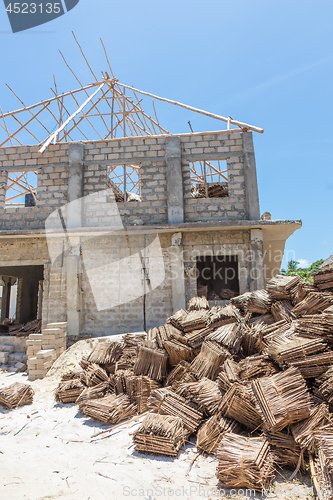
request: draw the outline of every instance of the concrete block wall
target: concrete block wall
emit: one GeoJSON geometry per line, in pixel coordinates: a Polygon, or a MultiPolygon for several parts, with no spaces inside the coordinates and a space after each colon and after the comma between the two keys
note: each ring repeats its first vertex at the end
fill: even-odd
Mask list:
{"type": "MultiPolygon", "coordinates": [[[[186,134],[180,136],[184,203],[184,221],[235,219],[246,219],[243,142],[241,133],[224,134],[214,133],[186,134]],[[207,198],[192,199],[191,193],[189,161],[209,160],[227,159],[229,196],[224,198],[207,198]]],[[[68,190],[70,170],[69,163],[69,144],[50,145],[42,155],[38,154],[38,146],[5,148],[0,151],[0,228],[7,229],[43,228],[45,219],[52,211],[68,202],[69,196],[68,190]],[[29,169],[38,170],[37,203],[36,207],[4,208],[7,172],[11,170],[21,171],[29,169]]],[[[167,189],[165,152],[166,135],[153,138],[128,138],[82,143],[84,148],[83,169],[83,197],[107,188],[107,165],[139,164],[142,184],[142,202],[117,203],[123,223],[130,223],[139,218],[143,219],[146,224],[162,224],[167,222],[167,189]]],[[[96,226],[102,222],[100,215],[88,214],[84,224],[96,226]]]]}

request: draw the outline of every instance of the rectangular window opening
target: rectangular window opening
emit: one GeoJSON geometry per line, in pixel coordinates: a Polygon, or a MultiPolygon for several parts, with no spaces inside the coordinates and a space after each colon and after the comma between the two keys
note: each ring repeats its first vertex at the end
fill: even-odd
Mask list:
{"type": "Polygon", "coordinates": [[[192,198],[221,198],[229,196],[228,189],[228,177],[227,160],[217,159],[219,160],[203,160],[192,162],[190,162],[190,172],[191,192],[192,198]]]}
{"type": "Polygon", "coordinates": [[[16,171],[14,172],[7,172],[7,181],[5,203],[5,208],[30,207],[37,205],[37,179],[38,171],[16,171]]]}
{"type": "Polygon", "coordinates": [[[125,190],[126,192],[126,201],[130,202],[133,201],[141,201],[141,191],[140,168],[140,164],[129,164],[125,165],[111,165],[107,167],[107,187],[112,189],[114,193],[116,202],[125,202],[125,190]]]}
{"type": "Polygon", "coordinates": [[[214,256],[203,256],[197,257],[196,265],[197,271],[197,292],[198,296],[205,296],[209,300],[228,300],[239,295],[238,261],[238,257],[235,255],[218,255],[214,256]]]}

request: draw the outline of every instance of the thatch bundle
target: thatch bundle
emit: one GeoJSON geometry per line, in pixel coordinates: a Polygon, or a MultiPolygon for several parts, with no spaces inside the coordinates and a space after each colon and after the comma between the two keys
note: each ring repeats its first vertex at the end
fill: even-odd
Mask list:
{"type": "Polygon", "coordinates": [[[316,487],[318,496],[322,500],[332,500],[333,484],[333,428],[329,426],[326,428],[322,429],[315,435],[315,439],[318,450],[318,457],[315,463],[315,467],[314,468],[310,461],[312,479],[316,487]]]}
{"type": "Polygon", "coordinates": [[[328,422],[329,410],[327,404],[322,404],[312,408],[311,412],[309,417],[291,426],[291,430],[296,443],[298,443],[301,449],[307,448],[311,451],[314,451],[314,434],[320,432],[321,428],[325,426],[328,422]]]}
{"type": "Polygon", "coordinates": [[[289,337],[283,333],[282,335],[278,335],[270,339],[268,343],[266,338],[265,341],[267,344],[267,352],[275,361],[281,365],[287,362],[291,362],[295,360],[305,359],[307,356],[316,354],[325,350],[327,346],[323,340],[317,338],[315,339],[311,339],[300,337],[293,335],[289,337]]]}
{"type": "Polygon", "coordinates": [[[306,297],[293,308],[292,311],[297,317],[308,315],[312,315],[318,313],[319,311],[323,311],[333,303],[333,298],[331,294],[327,294],[318,292],[312,292],[308,294],[307,293],[306,297]]]}
{"type": "Polygon", "coordinates": [[[261,355],[255,354],[244,359],[238,363],[239,379],[244,382],[249,381],[253,379],[272,375],[277,372],[277,368],[275,367],[273,363],[267,355],[261,355]]]}
{"type": "Polygon", "coordinates": [[[188,333],[184,336],[183,341],[190,347],[195,350],[200,348],[202,344],[207,336],[209,334],[213,331],[211,327],[206,327],[201,329],[192,331],[193,332],[188,333]]]}
{"type": "Polygon", "coordinates": [[[250,388],[235,382],[228,390],[223,397],[221,404],[219,408],[223,415],[227,417],[235,420],[251,430],[259,429],[263,422],[262,418],[255,404],[255,399],[250,388]]]}
{"type": "Polygon", "coordinates": [[[136,405],[131,403],[129,398],[126,394],[117,395],[111,394],[99,399],[91,400],[86,400],[79,405],[80,412],[87,416],[104,423],[115,424],[132,416],[137,413],[137,409],[136,405]]]}
{"type": "Polygon", "coordinates": [[[222,401],[223,394],[220,389],[217,383],[207,378],[203,378],[198,382],[186,383],[179,385],[176,392],[181,396],[189,399],[197,404],[202,411],[209,415],[213,415],[217,412],[222,401]]]}
{"type": "Polygon", "coordinates": [[[74,371],[70,370],[69,371],[62,375],[62,376],[61,380],[63,381],[76,379],[80,379],[82,375],[82,372],[78,371],[74,371]]]}
{"type": "Polygon", "coordinates": [[[276,322],[282,320],[291,321],[291,320],[296,318],[296,315],[292,312],[293,306],[293,305],[290,301],[284,300],[282,301],[276,302],[272,305],[271,310],[271,312],[276,322]]]}
{"type": "Polygon", "coordinates": [[[286,364],[288,366],[293,366],[299,369],[300,372],[304,378],[314,378],[319,376],[326,372],[329,367],[333,362],[333,351],[326,351],[321,353],[304,357],[300,359],[292,359],[291,361],[287,361],[286,364]]]}
{"type": "Polygon", "coordinates": [[[231,298],[230,302],[245,312],[249,312],[261,314],[267,314],[270,310],[272,304],[272,300],[266,290],[257,290],[252,292],[247,292],[235,298],[231,298]]]}
{"type": "Polygon", "coordinates": [[[90,363],[96,363],[104,365],[106,364],[110,365],[115,363],[120,357],[124,346],[118,342],[104,341],[102,342],[98,342],[95,346],[93,350],[88,357],[87,360],[90,363]]]}
{"type": "Polygon", "coordinates": [[[85,389],[85,385],[83,383],[80,379],[71,379],[60,382],[55,392],[55,400],[60,401],[65,404],[72,403],[76,402],[77,399],[85,389]]]}
{"type": "Polygon", "coordinates": [[[155,380],[160,381],[167,376],[167,367],[168,355],[164,350],[151,348],[148,342],[139,346],[137,360],[133,369],[135,375],[145,375],[155,380]]]}
{"type": "Polygon", "coordinates": [[[266,377],[252,381],[252,389],[257,401],[259,407],[267,430],[274,431],[280,430],[293,423],[298,422],[310,416],[312,405],[311,398],[304,379],[296,368],[292,367],[284,372],[278,373],[270,377],[266,377]]]}
{"type": "Polygon", "coordinates": [[[76,404],[79,404],[83,402],[88,400],[99,399],[105,396],[107,392],[109,392],[111,388],[110,383],[108,382],[102,382],[92,387],[86,387],[80,394],[75,401],[76,404]]]}
{"type": "Polygon", "coordinates": [[[181,361],[170,373],[168,376],[166,383],[167,386],[172,386],[175,390],[181,383],[192,382],[196,382],[196,378],[191,372],[190,367],[190,363],[185,361],[181,361]]]}
{"type": "Polygon", "coordinates": [[[95,363],[90,363],[84,371],[82,378],[83,382],[89,387],[91,387],[98,384],[102,382],[107,382],[111,379],[109,379],[109,375],[107,373],[102,367],[95,363]]]}
{"type": "Polygon", "coordinates": [[[157,411],[159,408],[162,402],[165,395],[171,393],[169,392],[173,392],[169,389],[171,388],[165,387],[161,388],[152,390],[150,396],[148,397],[147,404],[148,409],[152,411],[157,411]]]}
{"type": "Polygon", "coordinates": [[[300,276],[289,276],[277,275],[267,283],[266,289],[269,294],[273,299],[282,300],[291,300],[295,292],[300,281],[300,276]]]}
{"type": "Polygon", "coordinates": [[[19,406],[30,404],[34,401],[33,400],[34,392],[31,386],[27,384],[17,382],[0,390],[0,405],[7,409],[13,409],[19,406]]]}
{"type": "Polygon", "coordinates": [[[196,310],[200,310],[202,309],[209,310],[209,304],[206,297],[202,296],[200,297],[192,297],[189,302],[189,305],[188,309],[189,311],[196,310]]]}
{"type": "Polygon", "coordinates": [[[240,348],[242,336],[241,325],[237,323],[225,325],[218,328],[207,336],[205,340],[207,341],[210,340],[216,341],[219,344],[230,350],[230,351],[234,353],[238,353],[240,348]]]}
{"type": "Polygon", "coordinates": [[[159,383],[145,376],[136,376],[132,375],[125,378],[126,389],[126,393],[129,395],[131,402],[137,404],[138,413],[144,413],[148,408],[147,403],[150,395],[152,391],[159,388],[159,383]]]}
{"type": "Polygon", "coordinates": [[[186,345],[174,339],[169,340],[164,342],[164,347],[167,352],[169,356],[169,361],[170,365],[174,366],[178,364],[182,360],[188,361],[192,361],[194,354],[192,349],[186,345]]]}
{"type": "Polygon", "coordinates": [[[215,379],[220,369],[220,365],[230,356],[229,352],[214,341],[205,341],[202,345],[201,350],[197,357],[192,361],[190,368],[193,373],[199,378],[205,377],[209,378],[213,380],[215,379]]]}
{"type": "MultiPolygon", "coordinates": [[[[296,468],[299,462],[301,454],[301,450],[300,446],[296,442],[292,434],[288,434],[280,431],[274,432],[267,432],[265,436],[271,445],[274,452],[274,459],[277,465],[278,465],[282,468],[285,467],[289,467],[296,468]]],[[[301,466],[302,470],[305,470],[304,457],[301,461],[301,466]]]]}
{"type": "Polygon", "coordinates": [[[313,274],[313,278],[315,286],[320,290],[328,290],[332,291],[333,289],[333,269],[324,269],[313,274]]]}
{"type": "Polygon", "coordinates": [[[329,368],[328,369],[328,370],[317,379],[318,387],[318,394],[326,401],[330,404],[332,404],[333,402],[333,366],[329,368]]]}
{"type": "Polygon", "coordinates": [[[199,310],[195,310],[189,311],[185,318],[180,321],[181,328],[185,333],[204,328],[206,325],[209,318],[209,312],[203,308],[199,310]]]}
{"type": "Polygon", "coordinates": [[[203,417],[203,413],[192,403],[187,402],[186,399],[173,392],[166,392],[163,397],[162,401],[158,408],[157,412],[161,415],[169,415],[181,418],[184,428],[188,430],[190,433],[194,433],[197,429],[201,422],[203,417]]]}
{"type": "Polygon", "coordinates": [[[233,304],[229,304],[223,307],[217,306],[213,306],[209,312],[209,317],[207,323],[208,327],[210,325],[216,328],[225,324],[233,323],[242,318],[239,311],[233,304]]]}
{"type": "Polygon", "coordinates": [[[140,453],[151,454],[158,454],[177,457],[180,449],[184,445],[185,440],[188,436],[188,432],[184,428],[181,418],[167,415],[148,414],[138,429],[133,433],[133,439],[135,446],[135,450],[140,453]]]}
{"type": "Polygon", "coordinates": [[[328,342],[333,344],[333,314],[329,314],[327,310],[322,314],[318,314],[304,317],[297,320],[295,330],[298,334],[305,337],[314,338],[319,337],[328,342]]]}
{"type": "Polygon", "coordinates": [[[197,433],[197,438],[196,445],[197,449],[201,452],[205,452],[208,454],[216,454],[217,448],[220,442],[222,437],[225,433],[230,432],[237,433],[240,429],[239,423],[233,420],[224,417],[217,413],[211,417],[204,423],[200,427],[197,433]]]}
{"type": "Polygon", "coordinates": [[[223,436],[217,451],[218,464],[217,469],[217,476],[223,487],[232,488],[248,488],[260,491],[268,488],[274,476],[273,455],[270,451],[270,446],[267,440],[263,438],[250,438],[232,433],[227,433],[223,436]]]}
{"type": "Polygon", "coordinates": [[[242,327],[241,334],[241,345],[244,356],[250,356],[256,353],[260,352],[262,343],[263,331],[263,323],[257,322],[258,323],[253,323],[249,326],[246,325],[242,327]]]}

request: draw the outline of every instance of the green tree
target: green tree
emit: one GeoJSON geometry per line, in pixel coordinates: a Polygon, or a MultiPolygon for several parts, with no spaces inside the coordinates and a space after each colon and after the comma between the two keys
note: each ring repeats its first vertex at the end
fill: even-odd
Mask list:
{"type": "Polygon", "coordinates": [[[312,275],[320,269],[320,265],[325,261],[322,259],[320,259],[311,264],[308,268],[299,268],[299,262],[291,259],[288,263],[288,270],[281,269],[280,274],[287,276],[294,276],[299,275],[302,280],[306,282],[313,282],[312,275]]]}

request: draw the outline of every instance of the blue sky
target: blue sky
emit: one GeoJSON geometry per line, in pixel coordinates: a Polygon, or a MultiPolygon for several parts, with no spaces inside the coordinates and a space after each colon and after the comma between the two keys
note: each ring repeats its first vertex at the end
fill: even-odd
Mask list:
{"type": "MultiPolygon", "coordinates": [[[[73,30],[96,74],[108,70],[99,38],[103,39],[115,76],[122,82],[147,91],[264,128],[264,134],[254,134],[261,212],[270,211],[273,219],[302,219],[303,225],[287,242],[286,249],[304,264],[333,254],[332,207],[333,186],[332,169],[332,75],[333,71],[332,30],[332,2],[324,0],[311,1],[303,0],[239,0],[235,2],[220,0],[193,1],[184,0],[161,2],[148,0],[96,1],[80,0],[79,4],[64,16],[37,28],[15,34],[11,33],[4,7],[0,4],[0,105],[3,112],[22,107],[4,84],[9,84],[27,105],[50,96],[54,73],[60,92],[78,88],[57,51],[62,51],[83,83],[90,83],[92,79],[71,34],[73,30]]],[[[219,129],[220,123],[159,103],[157,111],[161,124],[172,132],[187,132],[189,118],[195,131],[219,129]]]]}

